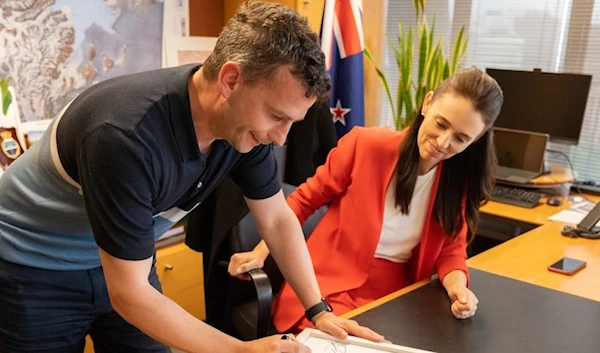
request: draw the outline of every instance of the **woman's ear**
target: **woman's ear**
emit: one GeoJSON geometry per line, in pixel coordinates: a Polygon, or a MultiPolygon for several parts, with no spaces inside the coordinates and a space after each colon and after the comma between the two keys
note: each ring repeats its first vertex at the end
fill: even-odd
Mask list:
{"type": "Polygon", "coordinates": [[[429,91],[426,95],[423,101],[421,112],[422,116],[423,115],[427,114],[428,109],[429,110],[432,103],[433,95],[434,91],[429,91]]]}

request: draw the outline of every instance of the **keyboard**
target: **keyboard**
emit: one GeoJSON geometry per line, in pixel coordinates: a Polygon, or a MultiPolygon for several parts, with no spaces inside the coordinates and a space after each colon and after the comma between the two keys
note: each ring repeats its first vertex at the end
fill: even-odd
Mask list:
{"type": "Polygon", "coordinates": [[[506,167],[502,166],[498,166],[495,177],[499,180],[503,180],[515,183],[525,184],[529,182],[533,179],[540,175],[538,173],[530,171],[513,168],[506,167]]]}
{"type": "Polygon", "coordinates": [[[526,208],[531,208],[537,205],[541,199],[544,195],[538,192],[529,190],[522,188],[515,187],[504,185],[500,185],[496,184],[491,200],[494,201],[509,204],[526,208]]]}

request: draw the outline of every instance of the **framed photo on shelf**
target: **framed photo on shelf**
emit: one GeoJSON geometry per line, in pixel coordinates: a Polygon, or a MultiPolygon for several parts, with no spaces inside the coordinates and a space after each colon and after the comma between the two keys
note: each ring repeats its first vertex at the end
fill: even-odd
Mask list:
{"type": "Polygon", "coordinates": [[[197,36],[189,37],[171,36],[164,39],[166,58],[165,67],[171,67],[194,63],[203,63],[213,50],[217,40],[217,37],[201,37],[197,36]]]}

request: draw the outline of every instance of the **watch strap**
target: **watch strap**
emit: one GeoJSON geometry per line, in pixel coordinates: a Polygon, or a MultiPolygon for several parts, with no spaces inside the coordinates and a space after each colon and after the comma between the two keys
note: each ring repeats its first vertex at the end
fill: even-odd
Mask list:
{"type": "Polygon", "coordinates": [[[308,310],[305,311],[305,315],[308,320],[312,322],[313,318],[320,313],[325,312],[323,311],[331,312],[333,311],[331,307],[325,298],[321,298],[321,301],[308,309],[308,310]]]}

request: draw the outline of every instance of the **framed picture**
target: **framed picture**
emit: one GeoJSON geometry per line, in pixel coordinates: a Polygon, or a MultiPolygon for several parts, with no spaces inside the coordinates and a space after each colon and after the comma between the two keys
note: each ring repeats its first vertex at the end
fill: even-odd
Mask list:
{"type": "Polygon", "coordinates": [[[164,0],[163,21],[163,37],[176,36],[189,36],[189,5],[188,0],[164,0]]]}
{"type": "Polygon", "coordinates": [[[383,343],[378,343],[355,337],[349,336],[344,340],[339,340],[328,334],[319,330],[309,328],[302,331],[296,338],[301,343],[311,348],[313,353],[379,353],[383,352],[392,353],[435,353],[433,352],[391,344],[383,343]]]}
{"type": "Polygon", "coordinates": [[[18,137],[25,149],[29,149],[33,144],[39,140],[52,122],[52,119],[47,119],[41,120],[27,122],[18,124],[17,129],[18,137]]]}
{"type": "Polygon", "coordinates": [[[217,40],[217,37],[184,37],[173,36],[165,38],[164,42],[165,46],[166,60],[165,67],[172,67],[192,63],[203,63],[213,50],[217,40]]]}

